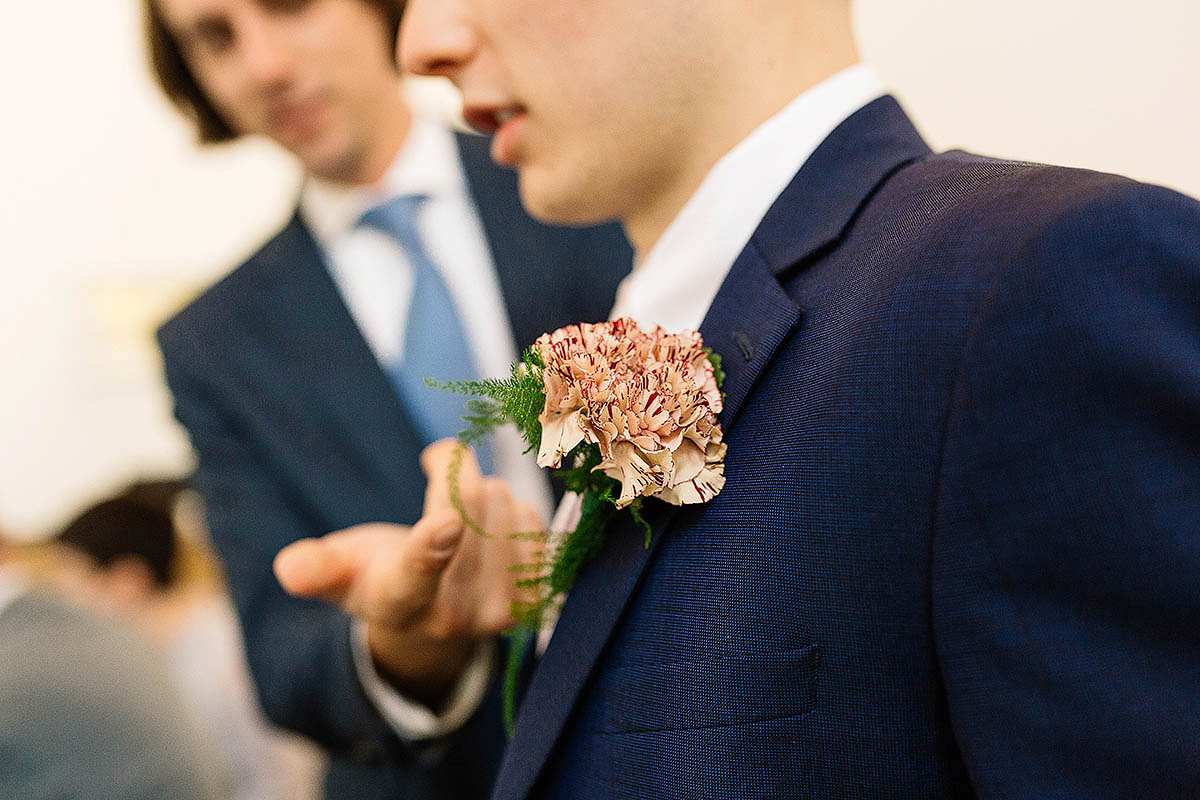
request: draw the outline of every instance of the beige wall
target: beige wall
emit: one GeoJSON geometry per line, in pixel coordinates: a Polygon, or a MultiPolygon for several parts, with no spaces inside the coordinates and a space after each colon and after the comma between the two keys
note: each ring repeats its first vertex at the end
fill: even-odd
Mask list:
{"type": "MultiPolygon", "coordinates": [[[[0,195],[0,238],[6,245],[6,291],[0,294],[0,527],[28,536],[46,531],[78,504],[141,472],[187,468],[187,444],[173,424],[148,335],[157,320],[196,287],[218,276],[286,216],[297,180],[290,162],[258,142],[202,153],[191,147],[187,132],[155,94],[143,70],[134,0],[79,0],[74,3],[12,2],[0,31],[0,96],[6,104],[0,142],[6,190],[0,195]]],[[[1117,171],[1200,195],[1200,159],[1194,150],[1200,128],[1200,54],[1190,45],[1200,38],[1200,5],[1191,0],[990,0],[861,0],[858,11],[864,50],[936,145],[1117,171]]]]}
{"type": "Polygon", "coordinates": [[[985,153],[1117,172],[1200,195],[1200,54],[1196,45],[1200,31],[1200,4],[1190,0],[858,0],[857,7],[860,37],[866,57],[880,68],[937,148],[964,147],[985,153]]]}

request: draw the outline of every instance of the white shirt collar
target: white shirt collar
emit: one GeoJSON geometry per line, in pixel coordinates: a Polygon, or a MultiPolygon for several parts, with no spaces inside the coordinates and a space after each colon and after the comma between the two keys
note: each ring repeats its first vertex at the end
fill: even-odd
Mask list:
{"type": "Polygon", "coordinates": [[[27,591],[26,583],[19,573],[8,567],[0,566],[0,615],[16,600],[27,591]]]}
{"type": "Polygon", "coordinates": [[[885,92],[876,72],[862,63],[848,68],[805,91],[726,154],[709,172],[700,186],[639,265],[619,286],[612,317],[631,316],[643,326],[660,325],[670,331],[698,328],[733,263],[776,198],[828,135],[852,114],[885,92]]]}
{"type": "Polygon", "coordinates": [[[311,177],[307,178],[301,193],[300,205],[301,213],[320,243],[326,246],[352,230],[365,211],[393,197],[415,194],[436,198],[465,194],[467,189],[452,131],[439,123],[426,117],[414,115],[405,143],[381,180],[375,186],[351,186],[311,177]]]}

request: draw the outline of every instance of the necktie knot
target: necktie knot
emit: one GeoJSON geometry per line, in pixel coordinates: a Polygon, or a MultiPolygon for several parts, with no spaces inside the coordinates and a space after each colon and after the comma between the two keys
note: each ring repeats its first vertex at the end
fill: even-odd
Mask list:
{"type": "Polygon", "coordinates": [[[428,195],[418,194],[399,195],[364,212],[359,221],[359,226],[374,228],[390,235],[397,239],[403,248],[410,253],[417,251],[424,252],[417,226],[416,221],[422,206],[428,199],[428,195]]]}

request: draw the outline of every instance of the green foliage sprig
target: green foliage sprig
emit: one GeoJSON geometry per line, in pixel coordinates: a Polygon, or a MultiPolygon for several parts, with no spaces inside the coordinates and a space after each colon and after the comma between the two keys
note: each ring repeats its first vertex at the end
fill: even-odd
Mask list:
{"type": "Polygon", "coordinates": [[[538,418],[545,405],[542,380],[543,362],[536,350],[528,348],[521,359],[512,365],[510,377],[503,379],[487,379],[475,381],[456,381],[443,383],[427,378],[426,385],[470,397],[464,418],[468,426],[457,437],[466,444],[477,444],[501,425],[511,422],[515,424],[527,445],[526,452],[534,450],[540,445],[541,425],[538,418]]]}

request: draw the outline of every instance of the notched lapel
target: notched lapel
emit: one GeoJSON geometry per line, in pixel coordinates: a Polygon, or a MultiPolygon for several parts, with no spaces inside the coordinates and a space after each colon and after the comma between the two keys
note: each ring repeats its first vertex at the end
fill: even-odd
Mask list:
{"type": "Polygon", "coordinates": [[[878,187],[903,167],[930,154],[930,150],[893,96],[883,96],[862,108],[837,127],[817,149],[775,201],[751,238],[773,274],[779,275],[824,253],[840,239],[878,187]]]}
{"type": "Polygon", "coordinates": [[[884,96],[865,106],[838,126],[812,155],[772,205],[729,272],[700,329],[706,344],[720,354],[726,372],[725,407],[720,419],[725,430],[734,424],[748,395],[774,355],[800,321],[801,309],[783,288],[779,277],[815,260],[835,246],[877,188],[899,169],[931,152],[893,97],[884,96]]]}
{"type": "Polygon", "coordinates": [[[786,293],[765,262],[755,246],[751,244],[739,255],[716,297],[700,329],[705,343],[720,355],[726,376],[723,388],[725,398],[720,420],[726,430],[732,425],[752,387],[777,350],[800,321],[801,310],[786,293]]]}

